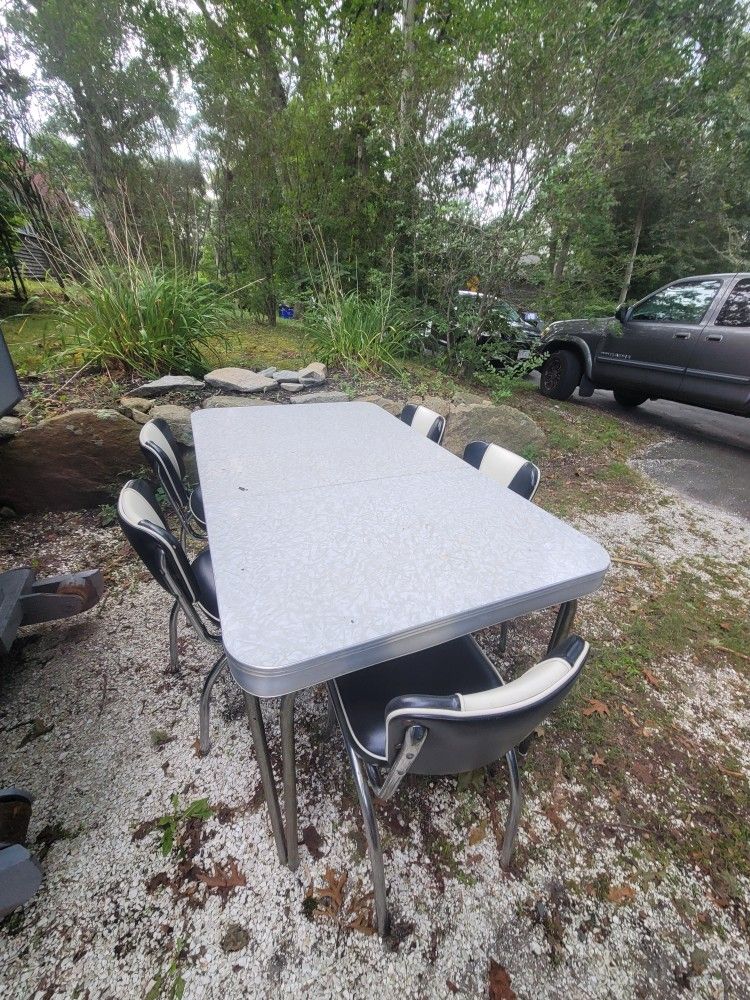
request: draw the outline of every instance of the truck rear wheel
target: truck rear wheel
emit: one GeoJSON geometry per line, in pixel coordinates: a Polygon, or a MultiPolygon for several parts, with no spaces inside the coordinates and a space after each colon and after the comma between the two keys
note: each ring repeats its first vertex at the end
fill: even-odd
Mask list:
{"type": "Polygon", "coordinates": [[[628,408],[637,407],[646,401],[649,397],[646,395],[621,389],[613,390],[614,400],[621,406],[628,408]]]}
{"type": "Polygon", "coordinates": [[[542,394],[550,398],[561,400],[568,399],[580,382],[582,371],[582,365],[580,359],[574,352],[567,350],[558,350],[549,355],[542,365],[540,373],[540,390],[542,394]]]}

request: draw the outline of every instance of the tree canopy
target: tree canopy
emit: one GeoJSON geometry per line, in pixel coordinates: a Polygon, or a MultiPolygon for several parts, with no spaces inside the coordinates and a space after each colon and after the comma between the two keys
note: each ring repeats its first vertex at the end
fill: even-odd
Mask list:
{"type": "Polygon", "coordinates": [[[335,266],[347,286],[372,290],[392,268],[401,294],[441,312],[472,274],[488,292],[513,286],[529,288],[558,315],[621,301],[682,274],[748,268],[750,256],[750,21],[744,0],[578,0],[565,4],[548,0],[367,0],[251,2],[244,0],[11,0],[4,31],[2,125],[5,151],[15,149],[106,233],[132,226],[145,253],[203,273],[272,319],[281,300],[303,296],[321,265],[335,266]]]}

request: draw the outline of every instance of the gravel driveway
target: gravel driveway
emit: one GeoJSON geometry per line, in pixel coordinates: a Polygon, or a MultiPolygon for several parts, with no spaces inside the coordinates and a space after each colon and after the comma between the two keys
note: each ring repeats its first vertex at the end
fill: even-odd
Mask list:
{"type": "MultiPolygon", "coordinates": [[[[505,875],[498,864],[507,796],[503,769],[457,782],[454,778],[409,781],[381,815],[394,934],[384,946],[371,932],[368,870],[359,818],[339,738],[322,739],[323,692],[309,691],[299,700],[299,745],[301,864],[296,874],[278,866],[240,696],[226,677],[214,689],[213,752],[203,760],[196,755],[198,694],[212,654],[183,628],[181,676],[167,675],[167,598],[134,562],[115,527],[99,527],[94,512],[24,519],[3,529],[13,562],[34,561],[46,572],[102,564],[109,584],[103,603],[80,619],[35,629],[24,637],[2,675],[0,712],[3,782],[26,786],[37,796],[30,834],[32,850],[43,855],[44,883],[36,899],[6,921],[0,934],[0,996],[19,998],[188,998],[200,1000],[264,997],[502,998],[750,997],[750,950],[747,937],[748,880],[738,875],[736,904],[720,898],[705,871],[680,857],[656,850],[639,814],[623,818],[612,795],[574,779],[554,718],[540,741],[546,759],[558,761],[545,773],[535,773],[533,751],[528,760],[525,809],[515,870],[505,875]],[[165,857],[158,818],[177,814],[174,849],[165,857]],[[206,798],[209,818],[179,819],[187,806],[206,798]]],[[[644,513],[580,515],[579,526],[637,561],[645,545],[661,567],[709,554],[717,564],[735,567],[750,554],[748,525],[660,491],[663,504],[644,513]]],[[[724,665],[695,688],[696,664],[683,656],[662,667],[684,681],[654,691],[654,698],[669,704],[698,753],[709,755],[731,733],[745,784],[750,773],[750,692],[745,661],[724,665]]],[[[616,631],[605,614],[607,603],[636,587],[638,571],[625,560],[615,564],[602,593],[582,603],[578,627],[596,645],[613,641],[616,631]]],[[[548,618],[538,614],[514,627],[505,664],[509,671],[536,656],[548,618]]],[[[643,804],[673,793],[659,785],[643,788],[643,804]]],[[[272,746],[278,746],[275,705],[267,715],[272,746]]]]}

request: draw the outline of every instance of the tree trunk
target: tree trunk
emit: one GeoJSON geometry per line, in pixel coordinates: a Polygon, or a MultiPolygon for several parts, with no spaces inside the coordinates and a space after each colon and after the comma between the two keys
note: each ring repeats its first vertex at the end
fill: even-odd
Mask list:
{"type": "Polygon", "coordinates": [[[644,216],[645,197],[641,196],[639,203],[634,226],[633,235],[633,240],[618,301],[618,307],[624,303],[628,295],[641,234],[644,216]]]}
{"type": "Polygon", "coordinates": [[[555,258],[552,275],[554,283],[560,283],[563,278],[568,255],[572,241],[572,233],[570,229],[567,229],[564,234],[559,244],[555,258]]]}

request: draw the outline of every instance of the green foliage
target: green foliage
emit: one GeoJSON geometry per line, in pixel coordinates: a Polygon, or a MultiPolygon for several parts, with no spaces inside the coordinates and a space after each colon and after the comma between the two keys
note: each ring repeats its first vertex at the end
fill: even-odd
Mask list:
{"type": "Polygon", "coordinates": [[[64,350],[63,357],[74,356],[77,362],[104,369],[119,368],[149,378],[169,373],[203,374],[206,370],[204,354],[231,312],[226,298],[218,296],[209,284],[195,277],[179,272],[133,265],[122,269],[94,267],[87,273],[87,283],[76,288],[76,301],[59,306],[57,312],[72,333],[72,345],[64,350]]]}
{"type": "Polygon", "coordinates": [[[338,285],[328,287],[327,294],[305,311],[304,329],[317,357],[329,364],[338,364],[345,368],[376,374],[385,370],[398,374],[403,369],[403,360],[410,351],[414,336],[414,317],[410,309],[394,298],[390,291],[383,289],[373,298],[367,298],[356,290],[345,294],[338,285]]]}
{"type": "Polygon", "coordinates": [[[174,792],[170,798],[171,811],[158,819],[155,826],[162,831],[159,848],[163,856],[167,857],[173,850],[178,831],[181,825],[192,819],[206,820],[211,816],[213,811],[206,798],[195,800],[184,808],[180,807],[179,796],[174,792]]]}

